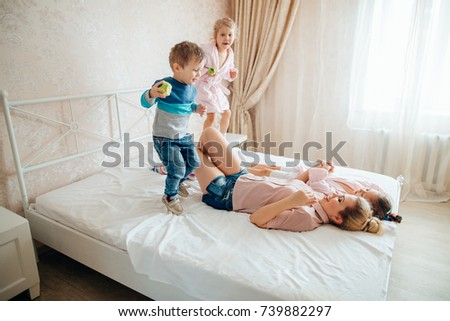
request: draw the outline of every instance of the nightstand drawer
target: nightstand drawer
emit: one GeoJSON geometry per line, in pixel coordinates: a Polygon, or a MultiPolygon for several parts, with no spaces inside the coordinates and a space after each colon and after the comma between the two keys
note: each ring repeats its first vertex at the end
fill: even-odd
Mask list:
{"type": "Polygon", "coordinates": [[[40,289],[39,286],[39,277],[37,267],[35,254],[28,221],[22,217],[10,211],[0,207],[0,300],[8,300],[26,290],[29,290],[30,298],[33,299],[39,296],[40,289]]]}

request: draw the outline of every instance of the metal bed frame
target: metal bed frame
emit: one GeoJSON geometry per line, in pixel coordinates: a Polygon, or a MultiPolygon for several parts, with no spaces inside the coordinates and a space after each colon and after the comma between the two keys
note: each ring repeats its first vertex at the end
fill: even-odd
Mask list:
{"type": "MultiPolygon", "coordinates": [[[[145,275],[136,273],[133,268],[127,252],[107,244],[50,219],[38,213],[30,201],[24,174],[37,170],[98,152],[102,150],[101,146],[88,150],[80,150],[76,136],[81,134],[116,142],[122,143],[125,130],[120,111],[124,103],[142,109],[133,101],[128,100],[125,96],[132,93],[142,92],[146,89],[132,89],[97,93],[26,100],[9,101],[7,92],[2,90],[0,103],[3,109],[12,152],[25,215],[29,221],[33,239],[38,241],[123,284],[155,300],[196,300],[173,286],[152,280],[145,275]],[[21,160],[13,119],[12,112],[23,114],[65,127],[68,129],[59,137],[25,164],[21,160]],[[88,100],[92,98],[102,98],[82,118],[105,104],[113,108],[109,111],[115,113],[115,117],[111,117],[115,122],[114,129],[110,136],[103,136],[80,127],[80,118],[76,119],[73,112],[74,108],[73,101],[88,100]],[[28,111],[25,106],[48,103],[67,103],[70,111],[70,122],[60,121],[28,111]],[[73,154],[48,161],[44,161],[37,164],[32,164],[44,155],[51,145],[57,143],[70,133],[74,133],[77,151],[73,154]]],[[[152,111],[145,111],[145,120],[149,122],[152,115],[152,111]]],[[[134,138],[130,141],[135,141],[152,136],[148,134],[134,138]]],[[[135,122],[130,127],[135,126],[135,122]]]]}

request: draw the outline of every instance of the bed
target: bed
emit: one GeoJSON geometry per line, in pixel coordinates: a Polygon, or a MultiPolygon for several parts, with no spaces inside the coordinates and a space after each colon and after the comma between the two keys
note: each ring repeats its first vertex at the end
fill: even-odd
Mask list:
{"type": "MultiPolygon", "coordinates": [[[[138,97],[143,89],[9,102],[6,93],[2,91],[2,102],[25,216],[29,220],[33,238],[38,241],[155,300],[385,300],[386,298],[396,233],[396,223],[383,221],[383,235],[343,231],[331,225],[322,226],[310,232],[299,233],[260,229],[250,223],[248,214],[216,210],[202,203],[200,190],[196,181],[191,181],[190,197],[182,200],[185,211],[179,216],[168,214],[161,200],[165,176],[151,170],[151,164],[155,159],[150,143],[147,162],[142,162],[140,150],[134,142],[147,142],[150,138],[152,113],[138,108],[138,97]],[[100,154],[102,158],[93,158],[102,169],[65,185],[34,195],[29,195],[29,183],[31,172],[45,172],[48,177],[52,167],[64,164],[78,164],[76,160],[100,154]],[[71,110],[58,113],[65,117],[64,121],[58,120],[58,126],[67,127],[63,139],[47,139],[38,150],[39,158],[20,146],[15,127],[16,122],[34,124],[33,117],[39,117],[39,126],[48,125],[54,128],[55,122],[47,115],[43,117],[37,110],[43,108],[44,114],[54,108],[71,110]],[[124,150],[120,157],[104,146],[114,147],[129,142],[140,155],[127,158],[124,150]],[[56,141],[60,145],[73,145],[76,150],[60,155],[53,151],[61,149],[47,146],[56,141]],[[87,137],[100,146],[84,142],[87,137]],[[68,140],[68,133],[79,138],[68,140]],[[24,153],[28,164],[23,165],[24,153]],[[93,127],[98,133],[90,133],[93,127]],[[84,112],[74,112],[78,108],[84,112]]],[[[398,212],[401,185],[394,178],[366,171],[336,166],[336,174],[369,180],[381,186],[394,199],[394,211],[398,212]]],[[[265,155],[238,150],[242,160],[254,162],[255,158],[264,159],[265,155]]],[[[290,160],[279,156],[270,157],[280,165],[290,160]]],[[[198,124],[192,124],[193,132],[198,131],[198,124]]]]}

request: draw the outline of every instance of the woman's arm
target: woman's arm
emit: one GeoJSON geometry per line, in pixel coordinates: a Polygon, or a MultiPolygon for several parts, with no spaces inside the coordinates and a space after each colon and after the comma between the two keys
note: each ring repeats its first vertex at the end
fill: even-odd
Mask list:
{"type": "Polygon", "coordinates": [[[271,204],[266,205],[260,208],[250,215],[250,221],[254,224],[261,228],[267,228],[267,223],[284,211],[291,209],[297,206],[309,206],[318,201],[312,192],[306,192],[302,190],[296,192],[285,198],[271,204]]]}
{"type": "Polygon", "coordinates": [[[280,170],[280,166],[271,166],[264,164],[252,164],[248,169],[247,167],[248,171],[254,175],[259,176],[271,176],[271,173],[275,170],[280,170]]]}

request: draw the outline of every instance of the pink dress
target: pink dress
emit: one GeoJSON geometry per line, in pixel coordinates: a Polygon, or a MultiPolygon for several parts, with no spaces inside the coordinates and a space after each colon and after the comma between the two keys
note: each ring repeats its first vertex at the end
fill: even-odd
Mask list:
{"type": "Polygon", "coordinates": [[[229,50],[227,59],[219,70],[219,61],[218,50],[216,46],[216,41],[202,45],[206,56],[206,62],[200,78],[195,84],[197,91],[196,103],[205,105],[207,108],[207,113],[220,113],[230,108],[227,96],[231,93],[223,84],[223,80],[230,81],[235,80],[230,77],[230,71],[234,66],[234,54],[231,48],[229,50]],[[216,70],[216,76],[212,77],[208,75],[208,69],[212,67],[216,70]]]}
{"type": "Polygon", "coordinates": [[[383,193],[383,189],[376,184],[365,180],[347,179],[343,177],[339,177],[329,173],[323,168],[310,168],[303,164],[298,165],[293,167],[282,167],[279,171],[275,170],[269,175],[273,177],[289,179],[293,179],[309,169],[309,179],[307,183],[314,191],[327,195],[331,195],[336,192],[347,193],[342,185],[342,184],[346,185],[353,190],[364,189],[374,189],[383,193]]]}
{"type": "Polygon", "coordinates": [[[381,192],[384,191],[378,185],[364,180],[348,179],[342,177],[338,177],[328,173],[328,171],[322,168],[311,168],[309,171],[309,179],[307,183],[314,191],[321,193],[325,195],[331,195],[336,192],[346,193],[345,188],[340,184],[345,184],[353,190],[364,189],[374,189],[381,192]]]}

